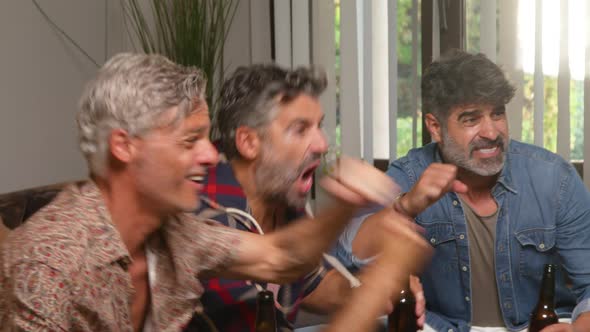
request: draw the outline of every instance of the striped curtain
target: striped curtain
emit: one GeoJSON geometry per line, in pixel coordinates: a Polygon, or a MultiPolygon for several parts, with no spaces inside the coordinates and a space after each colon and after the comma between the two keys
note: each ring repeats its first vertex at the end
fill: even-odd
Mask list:
{"type": "MultiPolygon", "coordinates": [[[[327,90],[320,99],[325,115],[324,128],[332,150],[363,159],[371,163],[376,159],[392,160],[412,147],[420,145],[421,126],[419,108],[419,16],[419,0],[402,0],[403,8],[398,8],[398,1],[378,0],[273,0],[275,60],[278,64],[288,67],[311,64],[320,65],[326,69],[330,83],[327,90]],[[409,43],[404,44],[405,58],[401,68],[398,60],[398,27],[397,16],[401,9],[408,18],[404,21],[407,26],[409,43]],[[404,102],[403,113],[397,110],[401,88],[404,102]],[[397,142],[402,138],[405,148],[399,151],[397,142]],[[397,84],[400,76],[404,77],[402,88],[397,84]],[[398,74],[398,67],[403,69],[403,74],[398,74]]],[[[320,191],[315,194],[316,203],[322,204],[324,197],[320,191]]]]}
{"type": "MultiPolygon", "coordinates": [[[[406,153],[409,148],[421,145],[420,76],[420,0],[274,0],[274,37],[276,61],[285,66],[320,64],[327,70],[330,86],[320,99],[326,115],[325,130],[332,148],[370,162],[376,159],[392,160],[406,153]]],[[[467,0],[467,51],[484,53],[504,69],[518,89],[515,97],[507,107],[512,138],[548,148],[569,160],[590,159],[590,128],[590,105],[590,2],[583,0],[467,0]]],[[[439,6],[444,6],[445,1],[435,0],[433,8],[433,36],[437,36],[441,22],[439,6]]],[[[440,47],[437,37],[432,41],[433,57],[438,56],[440,47]]],[[[590,163],[584,163],[584,174],[590,174],[590,163]]],[[[590,175],[584,180],[590,188],[590,175]]]]}
{"type": "MultiPolygon", "coordinates": [[[[480,12],[479,33],[466,33],[473,39],[479,39],[479,51],[476,46],[477,40],[470,45],[468,37],[468,50],[482,52],[502,66],[518,89],[515,97],[508,106],[510,129],[513,138],[542,146],[557,153],[567,160],[577,161],[590,160],[590,3],[585,0],[470,0],[473,9],[479,8],[480,12]]],[[[584,163],[584,174],[590,174],[590,163],[584,163]]],[[[585,184],[590,188],[590,176],[585,176],[585,184]]]]}
{"type": "MultiPolygon", "coordinates": [[[[298,1],[288,0],[274,0],[274,37],[276,62],[287,67],[309,64],[317,64],[326,68],[331,84],[320,100],[326,114],[325,129],[331,144],[346,154],[364,159],[369,162],[378,159],[392,160],[398,155],[397,142],[400,134],[398,130],[398,46],[397,1],[379,0],[366,1],[358,0],[298,1]]],[[[411,125],[403,131],[404,140],[410,138],[410,147],[419,145],[419,60],[419,0],[405,0],[410,7],[404,9],[408,15],[411,40],[410,62],[404,64],[405,83],[411,96],[407,100],[404,115],[409,118],[405,122],[411,125]]]]}

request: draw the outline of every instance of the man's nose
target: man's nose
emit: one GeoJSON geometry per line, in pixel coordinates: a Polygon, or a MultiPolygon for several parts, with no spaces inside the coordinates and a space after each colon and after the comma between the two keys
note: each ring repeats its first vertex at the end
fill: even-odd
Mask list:
{"type": "Polygon", "coordinates": [[[199,164],[209,166],[215,166],[219,161],[219,154],[217,150],[210,140],[205,140],[207,141],[203,142],[204,146],[202,150],[197,152],[198,154],[197,159],[199,164]]]}
{"type": "Polygon", "coordinates": [[[324,133],[321,129],[318,129],[316,134],[311,143],[311,151],[314,153],[323,154],[327,152],[328,150],[328,145],[326,137],[324,133]]]}
{"type": "Polygon", "coordinates": [[[494,120],[487,116],[483,118],[480,129],[479,134],[480,137],[485,138],[490,140],[494,140],[498,137],[499,133],[499,131],[494,120]]]}

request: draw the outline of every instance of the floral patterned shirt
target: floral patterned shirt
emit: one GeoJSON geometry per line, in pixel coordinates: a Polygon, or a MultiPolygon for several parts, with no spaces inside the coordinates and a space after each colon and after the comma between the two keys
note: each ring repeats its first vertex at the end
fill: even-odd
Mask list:
{"type": "MultiPolygon", "coordinates": [[[[84,182],[67,187],[55,200],[42,209],[23,225],[10,234],[3,246],[0,255],[0,331],[133,331],[130,314],[131,302],[134,291],[128,271],[131,259],[118,231],[114,227],[99,190],[93,182],[84,182]]],[[[150,308],[151,324],[155,331],[180,331],[195,313],[203,310],[199,300],[204,289],[196,276],[213,275],[229,263],[240,239],[235,230],[199,220],[192,214],[181,214],[167,221],[146,243],[146,249],[156,257],[155,278],[150,280],[151,297],[150,308]]]]}

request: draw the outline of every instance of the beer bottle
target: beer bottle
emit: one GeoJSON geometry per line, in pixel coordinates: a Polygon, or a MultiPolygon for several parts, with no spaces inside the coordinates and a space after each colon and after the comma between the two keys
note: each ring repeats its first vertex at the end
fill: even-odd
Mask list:
{"type": "Polygon", "coordinates": [[[540,293],[538,302],[533,312],[532,311],[528,332],[537,332],[550,325],[558,323],[558,318],[554,308],[555,278],[555,265],[549,264],[544,265],[544,271],[540,293]]]}
{"type": "Polygon", "coordinates": [[[257,308],[256,315],[255,332],[277,332],[276,321],[276,317],[274,301],[274,297],[272,292],[267,290],[263,290],[258,293],[257,298],[257,308]]]}
{"type": "Polygon", "coordinates": [[[409,286],[409,278],[405,288],[401,292],[401,296],[399,302],[395,306],[393,312],[388,315],[388,332],[416,332],[418,329],[416,320],[417,320],[415,313],[416,302],[409,286]]]}

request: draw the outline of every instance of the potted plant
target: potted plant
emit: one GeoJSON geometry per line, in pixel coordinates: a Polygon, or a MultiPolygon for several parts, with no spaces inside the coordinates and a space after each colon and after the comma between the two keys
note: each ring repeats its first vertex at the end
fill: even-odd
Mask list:
{"type": "Polygon", "coordinates": [[[147,1],[135,0],[121,0],[125,15],[125,20],[129,33],[135,36],[139,43],[142,50],[146,53],[159,53],[178,63],[189,66],[195,66],[203,70],[208,79],[207,100],[212,118],[216,109],[216,101],[223,78],[223,53],[226,36],[234,17],[238,2],[237,0],[149,0],[149,9],[144,5],[147,1]]]}

